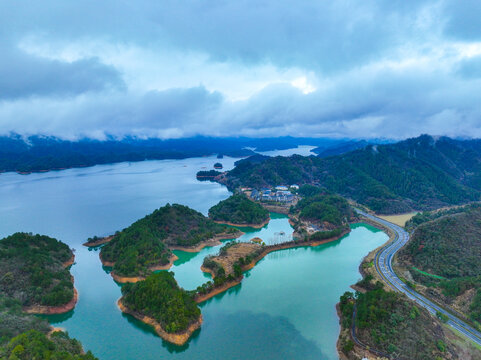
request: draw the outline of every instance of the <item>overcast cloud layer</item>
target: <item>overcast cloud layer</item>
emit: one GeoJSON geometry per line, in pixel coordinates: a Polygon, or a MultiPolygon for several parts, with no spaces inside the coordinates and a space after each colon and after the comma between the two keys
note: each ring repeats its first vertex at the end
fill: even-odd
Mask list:
{"type": "Polygon", "coordinates": [[[127,135],[168,138],[202,135],[373,137],[403,138],[424,133],[440,135],[481,137],[481,4],[479,0],[424,1],[420,0],[352,1],[215,0],[157,1],[71,1],[61,0],[27,1],[0,0],[0,134],[15,133],[52,135],[72,139],[82,137],[103,138],[108,134],[120,137],[127,135]]]}

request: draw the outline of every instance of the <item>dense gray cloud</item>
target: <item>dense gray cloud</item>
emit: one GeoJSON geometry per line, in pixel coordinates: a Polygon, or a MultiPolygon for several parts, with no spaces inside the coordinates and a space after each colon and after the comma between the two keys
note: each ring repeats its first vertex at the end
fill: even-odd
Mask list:
{"type": "Polygon", "coordinates": [[[136,135],[167,138],[197,135],[301,136],[403,137],[425,133],[468,136],[481,136],[481,35],[477,22],[481,15],[479,1],[430,0],[420,1],[305,1],[301,2],[240,0],[233,2],[192,0],[180,3],[172,0],[158,2],[143,0],[135,2],[95,1],[67,2],[56,0],[40,2],[0,2],[0,133],[46,134],[69,138],[136,135]]]}
{"type": "Polygon", "coordinates": [[[4,49],[0,61],[0,99],[12,99],[33,96],[69,96],[91,91],[99,91],[113,88],[122,89],[126,86],[115,68],[100,63],[98,59],[94,58],[82,59],[71,63],[55,60],[51,60],[28,55],[16,49],[4,49]]]}

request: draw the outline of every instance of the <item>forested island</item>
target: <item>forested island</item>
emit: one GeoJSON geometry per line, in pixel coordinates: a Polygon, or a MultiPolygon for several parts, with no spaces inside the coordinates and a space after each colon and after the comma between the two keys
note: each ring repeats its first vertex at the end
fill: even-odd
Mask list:
{"type": "Polygon", "coordinates": [[[122,286],[122,296],[119,300],[118,303],[121,310],[154,327],[159,336],[168,341],[177,345],[183,345],[189,338],[194,331],[201,327],[202,319],[201,312],[197,304],[194,300],[192,294],[179,287],[174,277],[173,273],[165,271],[149,275],[145,280],[134,283],[128,283],[122,286]]]}
{"type": "Polygon", "coordinates": [[[74,256],[72,250],[65,244],[53,238],[46,236],[23,233],[16,233],[0,240],[0,293],[7,297],[18,301],[26,311],[34,313],[61,313],[71,310],[75,305],[77,297],[73,284],[73,279],[67,267],[73,263],[74,256]]]}
{"type": "Polygon", "coordinates": [[[270,187],[285,184],[308,184],[320,186],[331,192],[350,198],[378,213],[387,214],[410,212],[414,210],[430,210],[449,205],[461,204],[481,199],[481,167],[478,160],[481,156],[481,140],[456,140],[445,137],[437,138],[426,135],[416,138],[410,139],[393,144],[377,145],[368,145],[364,148],[343,154],[324,158],[312,156],[306,157],[296,155],[289,157],[260,158],[255,155],[255,162],[248,158],[237,162],[235,168],[224,175],[219,181],[225,184],[231,189],[248,186],[253,188],[270,187]]]}
{"type": "Polygon", "coordinates": [[[340,298],[339,309],[341,328],[341,332],[338,344],[338,348],[343,359],[358,360],[365,357],[384,358],[431,360],[439,360],[453,358],[459,358],[475,360],[481,358],[481,351],[473,346],[469,341],[456,335],[448,329],[443,326],[442,321],[434,319],[427,310],[421,307],[401,294],[384,290],[382,283],[373,281],[372,277],[368,276],[358,283],[356,295],[348,291],[340,298]],[[352,334],[363,346],[359,347],[352,339],[352,334]]]}
{"type": "Polygon", "coordinates": [[[250,200],[243,194],[235,194],[217,204],[209,209],[209,217],[216,222],[225,223],[230,225],[239,226],[261,227],[269,222],[269,212],[261,205],[250,200]]]}
{"type": "Polygon", "coordinates": [[[74,307],[77,300],[72,278],[68,268],[74,261],[73,253],[67,245],[53,238],[46,236],[23,233],[16,233],[0,240],[0,359],[17,359],[22,360],[41,359],[96,360],[90,351],[84,353],[81,345],[76,339],[70,339],[66,333],[54,331],[46,319],[35,316],[29,313],[41,313],[45,314],[62,313],[70,310],[74,307]]]}
{"type": "Polygon", "coordinates": [[[239,235],[238,230],[218,224],[196,211],[185,206],[177,204],[167,204],[121,231],[116,233],[101,249],[100,257],[104,265],[113,267],[113,275],[116,280],[121,282],[128,281],[134,281],[146,276],[154,270],[166,269],[170,267],[175,258],[170,249],[178,249],[199,251],[203,246],[217,244],[222,239],[234,238],[239,235]]]}
{"type": "Polygon", "coordinates": [[[347,200],[339,196],[327,192],[319,187],[308,185],[302,185],[298,192],[303,198],[294,206],[290,208],[289,215],[291,224],[294,228],[295,232],[294,236],[300,239],[320,240],[334,236],[348,229],[350,223],[357,219],[355,214],[347,200]]]}
{"type": "Polygon", "coordinates": [[[208,171],[201,171],[197,172],[196,177],[197,179],[201,181],[208,180],[214,180],[215,178],[216,177],[222,174],[222,173],[216,170],[210,170],[208,171]]]}
{"type": "Polygon", "coordinates": [[[481,204],[472,204],[464,207],[419,214],[413,217],[407,226],[415,229],[409,243],[400,251],[398,264],[399,272],[405,277],[408,284],[420,292],[440,303],[444,306],[452,308],[481,330],[481,204]]]}

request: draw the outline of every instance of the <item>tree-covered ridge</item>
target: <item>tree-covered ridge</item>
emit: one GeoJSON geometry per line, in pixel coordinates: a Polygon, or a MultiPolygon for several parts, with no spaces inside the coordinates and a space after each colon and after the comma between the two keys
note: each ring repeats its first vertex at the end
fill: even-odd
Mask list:
{"type": "Polygon", "coordinates": [[[224,180],[229,187],[245,186],[258,187],[285,184],[311,184],[323,186],[328,190],[352,199],[380,213],[398,213],[416,210],[428,210],[447,205],[458,204],[479,199],[481,187],[481,140],[462,141],[445,138],[435,139],[427,135],[393,144],[381,145],[370,145],[363,149],[328,158],[293,156],[266,159],[260,163],[252,163],[247,159],[240,161],[235,168],[229,172],[224,180]]]}
{"type": "MultiPolygon", "coordinates": [[[[452,336],[448,337],[440,323],[435,321],[427,311],[398,293],[385,291],[379,283],[371,289],[364,293],[354,293],[346,292],[340,299],[341,322],[344,329],[349,329],[352,324],[354,308],[356,312],[354,317],[357,338],[364,344],[378,351],[398,359],[408,359],[427,360],[453,358],[459,358],[460,351],[459,342],[451,340],[452,336]]],[[[358,357],[352,357],[353,342],[345,336],[346,332],[343,332],[344,336],[341,340],[341,348],[349,359],[358,357]]],[[[468,358],[477,359],[481,352],[473,347],[467,351],[471,352],[468,358]]]]}
{"type": "Polygon", "coordinates": [[[412,235],[410,242],[400,252],[400,258],[411,261],[414,266],[427,272],[441,276],[449,279],[458,277],[473,276],[481,275],[481,206],[465,207],[462,212],[446,215],[418,226],[412,235]]]}
{"type": "Polygon", "coordinates": [[[149,267],[168,264],[172,252],[168,249],[168,245],[181,246],[194,246],[204,241],[231,230],[225,226],[217,224],[199,212],[179,204],[167,205],[156,210],[151,214],[135,222],[127,228],[117,233],[109,243],[102,247],[101,256],[104,261],[113,262],[115,274],[127,276],[144,275],[149,273],[149,267]]]}
{"type": "Polygon", "coordinates": [[[228,222],[241,225],[253,224],[257,225],[263,223],[269,219],[269,212],[259,204],[252,201],[242,194],[236,194],[229,197],[228,199],[221,201],[216,205],[210,208],[209,213],[209,217],[215,221],[224,222],[228,222]]]}
{"type": "Polygon", "coordinates": [[[70,339],[64,332],[56,332],[50,335],[51,327],[47,320],[36,316],[25,313],[22,309],[24,305],[62,305],[70,300],[73,295],[69,271],[64,269],[63,263],[71,259],[72,253],[68,246],[52,238],[46,236],[17,233],[0,241],[0,359],[17,360],[45,359],[60,360],[93,360],[97,359],[89,352],[85,355],[80,344],[77,340],[70,339]]]}
{"type": "Polygon", "coordinates": [[[65,244],[53,238],[46,236],[23,233],[16,233],[0,240],[0,294],[17,300],[24,306],[38,305],[49,306],[58,306],[68,303],[73,297],[73,286],[69,270],[64,268],[63,263],[67,262],[73,255],[69,247],[65,244]]]}
{"type": "Polygon", "coordinates": [[[463,206],[459,206],[445,209],[441,209],[434,211],[426,211],[418,213],[406,222],[405,228],[409,231],[412,231],[422,224],[439,218],[444,216],[449,215],[460,213],[465,211],[469,207],[477,207],[481,205],[475,203],[463,206]]]}
{"type": "Polygon", "coordinates": [[[97,360],[91,352],[83,353],[82,346],[77,340],[69,338],[68,334],[61,332],[54,332],[48,337],[43,333],[36,330],[30,330],[11,339],[5,346],[0,347],[0,359],[3,360],[81,360],[97,360]]]}
{"type": "Polygon", "coordinates": [[[190,293],[179,287],[172,272],[163,271],[151,275],[144,280],[133,284],[131,283],[125,284],[122,288],[122,303],[130,310],[155,319],[167,333],[179,333],[186,330],[191,324],[199,320],[201,313],[199,308],[190,293]]]}
{"type": "Polygon", "coordinates": [[[459,296],[469,292],[463,308],[459,309],[480,326],[481,320],[481,208],[477,203],[462,208],[454,209],[439,213],[422,215],[418,220],[433,219],[422,223],[414,231],[410,241],[400,252],[399,257],[400,262],[407,268],[414,280],[428,287],[429,291],[439,292],[436,296],[438,300],[443,301],[449,305],[459,296]]]}
{"type": "MultiPolygon", "coordinates": [[[[351,221],[354,215],[353,211],[347,200],[337,195],[329,194],[320,194],[306,197],[299,201],[296,206],[291,210],[294,212],[298,212],[300,219],[316,223],[329,223],[334,227],[338,227],[351,221]]],[[[302,193],[303,187],[300,188],[302,193]]]]}

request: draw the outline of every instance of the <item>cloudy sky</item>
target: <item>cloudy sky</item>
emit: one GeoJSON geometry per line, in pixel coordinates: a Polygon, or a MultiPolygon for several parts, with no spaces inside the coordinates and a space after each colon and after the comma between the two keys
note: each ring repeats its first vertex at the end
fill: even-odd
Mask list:
{"type": "Polygon", "coordinates": [[[0,134],[16,133],[53,135],[71,139],[82,137],[102,138],[106,135],[172,138],[200,135],[372,137],[401,138],[426,133],[440,135],[481,137],[481,0],[426,1],[418,0],[355,1],[213,0],[156,1],[94,0],[56,0],[28,1],[0,0],[0,134]]]}

